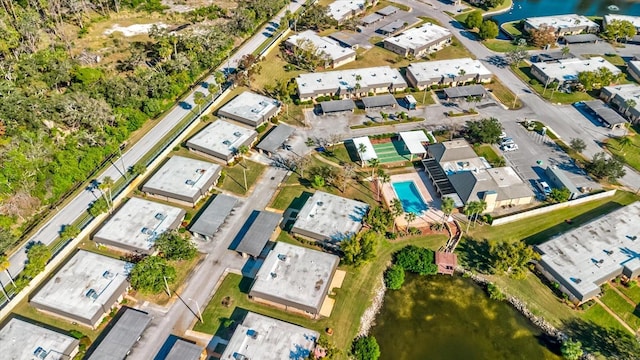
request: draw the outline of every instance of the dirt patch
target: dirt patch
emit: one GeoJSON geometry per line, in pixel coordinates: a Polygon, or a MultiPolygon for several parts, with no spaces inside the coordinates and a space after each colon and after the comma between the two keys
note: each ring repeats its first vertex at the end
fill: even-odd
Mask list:
{"type": "Polygon", "coordinates": [[[152,23],[150,24],[137,24],[126,26],[120,26],[119,24],[115,24],[110,28],[104,31],[103,34],[110,35],[116,32],[120,33],[126,37],[130,37],[140,35],[144,35],[148,34],[151,29],[154,25],[160,28],[167,28],[167,25],[163,23],[152,23]]]}

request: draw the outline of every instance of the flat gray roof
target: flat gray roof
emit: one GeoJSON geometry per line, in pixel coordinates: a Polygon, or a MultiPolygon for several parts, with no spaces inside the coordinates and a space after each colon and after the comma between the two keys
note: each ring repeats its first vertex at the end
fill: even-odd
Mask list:
{"type": "Polygon", "coordinates": [[[332,278],[339,261],[339,257],[323,252],[281,242],[277,242],[275,246],[268,255],[257,273],[250,292],[252,296],[261,297],[262,294],[267,295],[270,300],[300,309],[313,308],[318,313],[324,301],[332,278]]]}
{"type": "Polygon", "coordinates": [[[237,252],[248,254],[255,257],[259,256],[268,241],[282,219],[282,215],[277,213],[266,211],[259,211],[255,210],[247,220],[245,224],[238,234],[241,237],[235,249],[237,252]]]}
{"type": "Polygon", "coordinates": [[[292,36],[285,41],[290,46],[298,47],[303,42],[307,42],[313,45],[316,51],[316,55],[329,60],[336,61],[350,57],[355,59],[356,53],[353,49],[341,46],[337,41],[329,37],[320,36],[315,32],[311,30],[308,30],[292,36]]]}
{"type": "Polygon", "coordinates": [[[158,236],[167,231],[177,228],[186,213],[183,209],[134,197],[128,200],[101,228],[93,237],[94,241],[118,246],[131,251],[136,251],[149,252],[158,236]]]}
{"type": "Polygon", "coordinates": [[[393,33],[405,27],[405,25],[404,25],[407,21],[399,19],[385,25],[378,29],[380,32],[385,33],[393,33]]]}
{"type": "Polygon", "coordinates": [[[367,89],[390,88],[394,89],[399,88],[405,88],[407,85],[399,70],[388,66],[375,67],[343,70],[339,70],[299,74],[296,80],[299,94],[304,97],[322,93],[332,93],[336,92],[345,93],[355,88],[356,84],[360,84],[360,89],[367,89]]]}
{"type": "MultiPolygon", "coordinates": [[[[607,92],[611,94],[621,100],[619,104],[626,102],[626,100],[631,99],[635,101],[637,105],[633,109],[640,113],[640,86],[635,83],[630,83],[628,84],[623,84],[603,87],[601,91],[607,92]]],[[[640,61],[629,61],[627,64],[629,68],[634,69],[640,68],[640,61]]]]}
{"type": "Polygon", "coordinates": [[[640,220],[640,202],[635,202],[589,222],[579,227],[564,233],[536,247],[541,254],[541,262],[542,266],[554,272],[560,282],[580,300],[587,300],[583,297],[599,292],[599,286],[604,282],[622,273],[623,269],[633,272],[640,270],[640,220]]]}
{"type": "Polygon", "coordinates": [[[365,108],[393,107],[397,105],[397,102],[394,96],[390,94],[385,94],[381,95],[362,97],[361,99],[363,103],[365,108]]]}
{"type": "Polygon", "coordinates": [[[409,64],[406,71],[415,78],[417,82],[430,81],[439,81],[444,78],[450,79],[465,76],[488,76],[492,75],[491,71],[483,65],[480,61],[469,58],[459,58],[446,60],[432,61],[413,63],[409,64]]]}
{"type": "Polygon", "coordinates": [[[546,63],[533,63],[531,67],[547,76],[552,81],[555,79],[562,83],[566,81],[577,81],[579,72],[591,71],[595,71],[602,67],[609,69],[614,75],[621,73],[621,70],[601,57],[594,57],[584,60],[576,58],[568,59],[561,59],[556,62],[546,63]]]}
{"type": "Polygon", "coordinates": [[[309,198],[299,213],[291,231],[301,233],[319,240],[324,240],[339,241],[356,233],[362,228],[362,220],[369,208],[368,204],[358,201],[338,196],[320,191],[316,191],[313,196],[309,198]]]}
{"type": "Polygon", "coordinates": [[[272,153],[276,152],[289,137],[294,133],[295,129],[292,127],[285,124],[280,124],[269,132],[258,144],[256,148],[272,153]]]}
{"type": "Polygon", "coordinates": [[[600,118],[609,125],[614,125],[628,122],[622,116],[612,109],[607,106],[602,100],[592,100],[590,101],[584,101],[584,104],[600,118]]]}
{"type": "Polygon", "coordinates": [[[64,360],[69,359],[78,346],[79,340],[67,335],[34,324],[17,318],[12,318],[0,331],[0,348],[2,351],[4,359],[19,360],[31,360],[35,359],[48,360],[64,360]]]}
{"type": "Polygon", "coordinates": [[[123,307],[118,317],[112,321],[111,327],[108,331],[106,335],[89,356],[87,360],[120,360],[125,359],[153,318],[145,312],[127,307],[123,307]]]}
{"type": "Polygon", "coordinates": [[[187,141],[187,147],[213,155],[220,154],[226,158],[235,154],[239,147],[246,144],[252,138],[257,135],[256,131],[224,120],[217,120],[210,124],[187,141]]]}
{"type": "Polygon", "coordinates": [[[363,24],[368,25],[376,22],[384,18],[383,17],[381,14],[373,13],[362,18],[361,21],[363,24]]]}
{"type": "Polygon", "coordinates": [[[471,97],[481,96],[485,94],[485,88],[481,85],[472,85],[468,86],[459,86],[447,88],[443,89],[448,98],[455,98],[465,97],[473,96],[471,97]]]}
{"type": "Polygon", "coordinates": [[[238,325],[220,360],[258,359],[263,360],[301,360],[309,357],[319,336],[318,332],[279,320],[249,312],[242,323],[238,325]]]}
{"type": "Polygon", "coordinates": [[[396,7],[389,5],[375,12],[383,16],[387,16],[391,15],[395,13],[400,9],[396,7]]]}
{"type": "Polygon", "coordinates": [[[222,166],[205,161],[179,156],[172,156],[143,186],[141,191],[171,197],[180,200],[194,202],[204,194],[213,183],[218,176],[222,166]]]}
{"type": "Polygon", "coordinates": [[[241,121],[244,121],[252,125],[257,126],[266,121],[275,113],[280,106],[280,104],[277,100],[251,92],[245,91],[238,95],[218,110],[218,116],[225,117],[241,121]]]}
{"type": "Polygon", "coordinates": [[[235,197],[223,194],[217,194],[214,199],[210,202],[197,218],[191,224],[189,230],[193,233],[202,234],[200,235],[211,237],[215,234],[234,208],[238,201],[235,197]]]}
{"type": "Polygon", "coordinates": [[[422,49],[428,46],[440,43],[445,40],[452,37],[451,32],[447,29],[432,23],[426,23],[424,25],[406,30],[394,37],[386,38],[384,41],[400,47],[404,49],[422,49]]]}
{"type": "Polygon", "coordinates": [[[132,264],[116,259],[83,250],[80,250],[66,263],[56,273],[29,301],[38,308],[56,312],[64,316],[68,314],[86,320],[85,323],[90,324],[101,315],[108,311],[114,304],[125,284],[128,286],[127,280],[132,264]]]}
{"type": "Polygon", "coordinates": [[[564,40],[568,43],[594,43],[601,40],[597,35],[593,34],[579,34],[577,35],[567,35],[563,36],[564,40]]]}
{"type": "Polygon", "coordinates": [[[204,350],[204,348],[196,344],[180,339],[178,339],[174,344],[164,360],[199,360],[204,350]]]}
{"type": "Polygon", "coordinates": [[[564,187],[568,189],[572,194],[579,194],[580,192],[575,185],[567,176],[564,171],[555,166],[549,166],[544,170],[550,178],[552,183],[555,182],[553,178],[557,179],[561,184],[554,184],[559,187],[564,187]]]}
{"type": "Polygon", "coordinates": [[[337,100],[320,102],[321,109],[324,114],[336,112],[352,111],[356,106],[353,100],[349,99],[342,100],[337,100]]]}

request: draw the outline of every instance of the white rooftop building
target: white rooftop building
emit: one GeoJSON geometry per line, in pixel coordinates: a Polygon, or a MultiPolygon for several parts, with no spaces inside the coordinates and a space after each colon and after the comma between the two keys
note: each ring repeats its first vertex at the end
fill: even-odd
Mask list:
{"type": "Polygon", "coordinates": [[[378,158],[377,154],[368,136],[363,136],[365,137],[361,137],[353,138],[352,140],[356,149],[361,160],[365,162],[378,158]],[[366,150],[361,153],[361,149],[366,150]]]}
{"type": "Polygon", "coordinates": [[[586,301],[599,294],[601,285],[619,275],[623,275],[629,278],[636,278],[640,273],[640,209],[640,202],[635,202],[591,221],[579,227],[564,233],[542,244],[536,246],[537,251],[541,253],[541,259],[537,265],[548,278],[559,283],[561,290],[569,295],[572,300],[581,303],[586,301]]]}
{"type": "Polygon", "coordinates": [[[105,222],[92,239],[97,243],[112,246],[131,252],[147,254],[151,254],[156,239],[164,232],[178,228],[186,214],[185,210],[175,207],[134,197],[130,199],[105,222]]]}
{"type": "Polygon", "coordinates": [[[353,49],[341,46],[337,41],[329,37],[324,37],[320,36],[315,32],[311,30],[307,30],[290,37],[285,41],[285,45],[290,49],[308,44],[316,48],[316,55],[317,55],[325,59],[325,67],[335,68],[350,62],[355,61],[356,57],[356,53],[353,49]]]}
{"type": "Polygon", "coordinates": [[[607,68],[614,74],[620,74],[621,70],[601,57],[594,57],[584,60],[576,58],[568,59],[562,59],[557,62],[543,63],[533,63],[531,69],[531,73],[544,84],[548,84],[554,81],[558,81],[560,85],[577,82],[579,73],[587,71],[596,71],[601,68],[607,68]]]}
{"type": "Polygon", "coordinates": [[[61,360],[72,359],[78,353],[79,340],[59,332],[51,330],[17,318],[12,318],[0,331],[0,349],[2,349],[2,358],[8,360],[61,360]]]}
{"type": "Polygon", "coordinates": [[[313,196],[308,199],[298,215],[291,231],[298,234],[321,241],[338,242],[360,231],[363,219],[369,208],[369,204],[320,191],[316,191],[313,196]]]}
{"type": "Polygon", "coordinates": [[[600,97],[606,101],[607,101],[620,112],[627,116],[632,122],[638,122],[640,119],[640,85],[633,83],[625,84],[603,87],[600,93],[600,97]],[[636,105],[632,107],[627,106],[627,100],[632,100],[636,105]]]}
{"type": "Polygon", "coordinates": [[[99,325],[100,321],[119,301],[129,286],[127,279],[132,264],[119,260],[87,251],[80,250],[31,298],[30,303],[37,309],[92,327],[99,325]]]}
{"type": "Polygon", "coordinates": [[[342,97],[357,96],[371,92],[376,93],[382,93],[403,90],[407,87],[407,85],[399,70],[386,66],[344,70],[336,70],[332,71],[301,74],[296,78],[298,93],[302,101],[310,100],[318,96],[337,95],[342,97]]]}
{"type": "Polygon", "coordinates": [[[400,132],[399,135],[412,157],[415,155],[422,156],[427,153],[425,145],[429,145],[430,141],[428,137],[423,130],[416,130],[412,131],[400,132]]]}
{"type": "Polygon", "coordinates": [[[194,206],[201,198],[205,196],[218,179],[221,171],[221,166],[217,164],[212,163],[180,156],[173,156],[166,162],[162,166],[142,187],[142,191],[150,195],[166,201],[173,201],[190,206],[194,206]]]}
{"type": "Polygon", "coordinates": [[[394,37],[389,37],[384,40],[384,48],[400,55],[405,56],[413,56],[417,58],[429,53],[439,50],[451,42],[452,35],[449,30],[445,28],[432,23],[426,23],[424,25],[406,30],[394,37]]]}
{"type": "Polygon", "coordinates": [[[315,348],[316,342],[319,337],[319,333],[299,326],[254,313],[249,312],[241,323],[237,326],[220,359],[225,360],[255,359],[266,360],[302,360],[308,358],[315,348]]]}
{"type": "Polygon", "coordinates": [[[263,302],[292,311],[306,313],[317,317],[327,296],[336,269],[340,261],[338,256],[323,252],[281,242],[277,242],[275,246],[268,255],[256,275],[249,294],[254,300],[263,302]]]}
{"type": "Polygon", "coordinates": [[[246,146],[250,147],[257,138],[257,133],[254,129],[250,129],[224,120],[217,120],[210,124],[186,142],[186,146],[193,151],[219,161],[229,163],[235,157],[238,149],[242,146],[246,146]]]}
{"type": "Polygon", "coordinates": [[[248,91],[244,91],[220,108],[217,112],[218,116],[237,121],[253,127],[257,127],[266,122],[280,112],[280,104],[277,100],[258,94],[248,91]]]}
{"type": "Polygon", "coordinates": [[[406,71],[406,75],[410,85],[416,88],[423,89],[428,86],[444,84],[453,86],[470,82],[490,82],[493,75],[480,61],[469,58],[461,58],[459,59],[454,59],[413,63],[409,64],[406,71]]]}
{"type": "Polygon", "coordinates": [[[526,18],[524,21],[524,28],[527,32],[533,29],[538,29],[544,25],[554,28],[558,36],[569,35],[575,35],[583,32],[592,33],[600,31],[599,25],[585,16],[576,14],[568,14],[564,15],[559,15],[536,17],[526,18]]]}
{"type": "Polygon", "coordinates": [[[603,23],[605,30],[607,26],[607,25],[611,23],[613,21],[627,21],[633,24],[637,31],[640,31],[640,17],[638,16],[634,16],[618,14],[607,14],[609,15],[604,15],[603,23]]]}
{"type": "Polygon", "coordinates": [[[339,22],[346,20],[363,12],[366,8],[368,1],[366,0],[337,0],[328,5],[329,15],[333,18],[339,22]]]}

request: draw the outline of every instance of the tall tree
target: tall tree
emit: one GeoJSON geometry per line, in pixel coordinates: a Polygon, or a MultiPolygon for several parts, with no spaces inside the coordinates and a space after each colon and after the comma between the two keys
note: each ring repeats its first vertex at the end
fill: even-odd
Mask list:
{"type": "Polygon", "coordinates": [[[465,20],[465,24],[467,28],[471,29],[478,28],[481,26],[483,20],[483,16],[481,11],[479,10],[475,10],[469,14],[465,20]]]}
{"type": "Polygon", "coordinates": [[[541,48],[555,44],[557,39],[556,30],[551,26],[546,25],[542,25],[535,29],[530,29],[529,34],[531,39],[531,43],[535,46],[541,48]]]}
{"type": "Polygon", "coordinates": [[[579,138],[572,138],[570,142],[570,147],[574,150],[579,153],[582,153],[586,148],[586,144],[583,139],[579,138]]]}
{"type": "Polygon", "coordinates": [[[113,210],[112,195],[111,191],[114,184],[114,183],[113,179],[109,176],[107,176],[102,179],[102,181],[99,186],[100,189],[107,204],[109,210],[109,214],[113,210]]]}
{"type": "Polygon", "coordinates": [[[540,259],[540,255],[523,241],[515,241],[511,242],[499,242],[492,245],[490,249],[490,254],[492,261],[492,268],[495,273],[500,274],[505,273],[516,279],[522,279],[526,277],[528,264],[532,261],[540,259]]]}
{"type": "Polygon", "coordinates": [[[484,20],[481,25],[480,25],[478,34],[482,40],[493,39],[497,37],[499,33],[499,29],[497,24],[494,21],[490,20],[484,20]]]}
{"type": "Polygon", "coordinates": [[[201,112],[201,107],[206,101],[206,97],[204,93],[199,91],[196,91],[193,95],[193,100],[196,105],[197,105],[198,109],[198,114],[202,113],[201,112]]]}
{"type": "Polygon", "coordinates": [[[453,211],[455,207],[455,203],[453,199],[450,197],[446,196],[442,198],[441,206],[441,210],[443,213],[442,222],[445,222],[448,217],[453,211]]]}

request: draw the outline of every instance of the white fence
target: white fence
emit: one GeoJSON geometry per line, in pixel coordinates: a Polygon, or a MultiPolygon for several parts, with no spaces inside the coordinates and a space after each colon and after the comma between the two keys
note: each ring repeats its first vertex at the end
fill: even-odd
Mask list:
{"type": "Polygon", "coordinates": [[[502,225],[526,218],[551,212],[556,210],[576,206],[588,202],[613,196],[616,192],[616,189],[604,192],[561,203],[551,205],[503,217],[492,220],[492,226],[502,225]]]}

